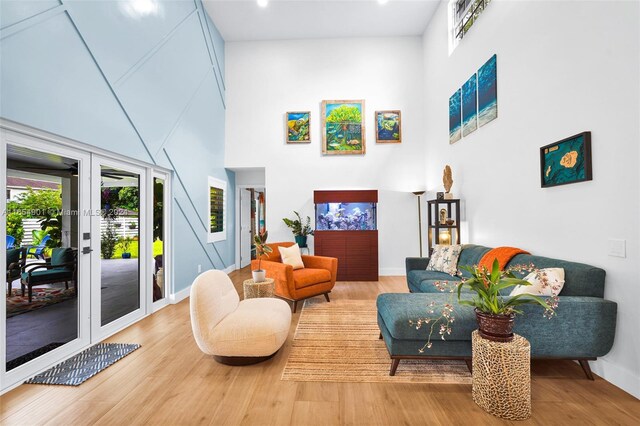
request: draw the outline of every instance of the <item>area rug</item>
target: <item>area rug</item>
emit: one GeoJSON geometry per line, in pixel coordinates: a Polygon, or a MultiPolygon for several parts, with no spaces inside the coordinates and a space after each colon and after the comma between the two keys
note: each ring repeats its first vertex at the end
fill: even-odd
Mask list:
{"type": "Polygon", "coordinates": [[[25,291],[25,297],[21,296],[21,289],[12,289],[12,295],[6,298],[6,314],[7,318],[46,307],[75,297],[75,291],[73,287],[67,289],[63,288],[33,288],[32,302],[29,304],[27,291],[25,291]]]}
{"type": "Polygon", "coordinates": [[[395,376],[388,376],[391,362],[384,342],[379,339],[379,329],[377,323],[377,312],[374,300],[336,300],[329,303],[308,300],[303,307],[292,345],[291,351],[282,375],[282,380],[296,381],[356,382],[427,383],[471,384],[471,375],[464,361],[448,360],[401,360],[395,376]]]}
{"type": "Polygon", "coordinates": [[[77,386],[100,372],[126,356],[140,347],[139,344],[100,343],[89,348],[69,359],[24,382],[27,384],[38,384],[61,385],[77,386]]]}

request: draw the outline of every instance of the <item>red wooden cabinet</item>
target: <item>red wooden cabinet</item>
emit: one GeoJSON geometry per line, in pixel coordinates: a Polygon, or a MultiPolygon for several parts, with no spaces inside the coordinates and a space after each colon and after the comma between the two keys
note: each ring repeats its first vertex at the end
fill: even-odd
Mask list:
{"type": "Polygon", "coordinates": [[[314,201],[316,205],[316,229],[314,233],[314,251],[316,255],[334,257],[338,258],[338,274],[337,279],[341,281],[378,281],[378,234],[376,218],[377,190],[354,191],[314,191],[314,201]],[[349,228],[356,227],[360,230],[345,229],[341,230],[327,228],[323,217],[329,213],[336,224],[342,218],[341,226],[349,228]],[[336,212],[340,208],[345,211],[335,219],[332,212],[336,212]],[[355,214],[349,214],[354,212],[354,207],[359,207],[355,214]],[[371,206],[368,210],[365,206],[371,206]]]}

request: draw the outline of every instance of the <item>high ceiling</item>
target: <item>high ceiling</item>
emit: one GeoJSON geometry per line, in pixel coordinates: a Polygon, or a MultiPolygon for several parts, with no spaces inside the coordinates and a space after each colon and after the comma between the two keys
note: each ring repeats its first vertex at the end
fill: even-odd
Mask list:
{"type": "Polygon", "coordinates": [[[367,37],[412,36],[422,35],[441,0],[388,0],[384,5],[375,0],[269,0],[267,7],[260,7],[255,0],[204,0],[205,7],[223,37],[227,41],[273,40],[320,38],[367,37]]]}

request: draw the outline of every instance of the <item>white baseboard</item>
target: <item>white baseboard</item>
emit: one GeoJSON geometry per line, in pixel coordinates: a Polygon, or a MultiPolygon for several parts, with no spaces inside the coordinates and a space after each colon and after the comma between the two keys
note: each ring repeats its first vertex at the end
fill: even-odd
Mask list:
{"type": "Polygon", "coordinates": [[[639,399],[640,399],[640,377],[636,375],[632,372],[604,358],[600,358],[595,362],[591,362],[591,364],[593,371],[604,379],[639,399]]]}
{"type": "MultiPolygon", "coordinates": [[[[189,297],[190,293],[191,285],[175,293],[170,295],[169,298],[171,304],[176,304],[189,297]]],[[[236,270],[237,269],[235,264],[234,264],[222,270],[228,274],[236,270]]]]}
{"type": "Polygon", "coordinates": [[[379,273],[380,276],[405,276],[406,272],[405,268],[380,268],[379,273]]]}

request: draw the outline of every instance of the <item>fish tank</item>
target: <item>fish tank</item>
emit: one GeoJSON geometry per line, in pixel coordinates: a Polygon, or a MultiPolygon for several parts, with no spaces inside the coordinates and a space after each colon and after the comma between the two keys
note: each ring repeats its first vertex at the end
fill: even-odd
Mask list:
{"type": "Polygon", "coordinates": [[[315,218],[316,230],[321,231],[362,231],[377,230],[376,206],[378,204],[374,202],[354,202],[350,203],[342,202],[338,203],[326,202],[324,203],[315,203],[315,218]]]}

